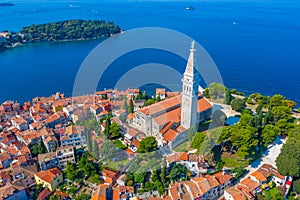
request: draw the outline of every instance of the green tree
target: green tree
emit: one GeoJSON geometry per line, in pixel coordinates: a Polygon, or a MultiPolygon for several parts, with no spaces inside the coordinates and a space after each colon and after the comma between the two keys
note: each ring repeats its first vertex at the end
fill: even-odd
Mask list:
{"type": "Polygon", "coordinates": [[[99,160],[100,157],[99,152],[99,147],[96,140],[94,140],[93,143],[93,148],[92,148],[94,156],[95,156],[95,158],[99,160]]]}
{"type": "Polygon", "coordinates": [[[127,113],[128,109],[128,106],[126,98],[126,96],[123,101],[123,104],[122,109],[124,109],[127,113]]]}
{"type": "Polygon", "coordinates": [[[126,122],[127,118],[126,114],[120,114],[119,117],[120,121],[124,123],[126,122]]]}
{"type": "Polygon", "coordinates": [[[209,98],[211,97],[210,94],[209,88],[205,88],[204,91],[204,97],[209,98]]]}
{"type": "Polygon", "coordinates": [[[121,134],[120,129],[121,129],[120,125],[114,122],[114,123],[111,124],[109,130],[109,131],[110,138],[117,138],[121,136],[121,134]]]}
{"type": "Polygon", "coordinates": [[[256,108],[256,113],[261,113],[263,108],[263,104],[259,104],[256,108]]]}
{"type": "Polygon", "coordinates": [[[192,141],[192,140],[195,135],[194,127],[192,126],[191,126],[188,131],[188,140],[191,141],[192,141]]]}
{"type": "Polygon", "coordinates": [[[211,83],[209,87],[209,93],[211,97],[211,98],[216,99],[223,98],[224,100],[225,96],[226,88],[223,84],[217,83],[211,83]]]}
{"type": "Polygon", "coordinates": [[[225,101],[224,99],[225,102],[224,103],[228,105],[230,105],[231,99],[232,101],[231,91],[227,88],[225,86],[225,101]]]}
{"type": "Polygon", "coordinates": [[[111,130],[110,132],[111,122],[111,118],[110,117],[106,117],[105,125],[105,129],[104,132],[105,136],[109,138],[111,135],[110,134],[111,130]]]}
{"type": "Polygon", "coordinates": [[[103,94],[102,97],[103,100],[107,100],[108,98],[107,94],[103,94]]]}
{"type": "Polygon", "coordinates": [[[238,123],[230,128],[230,132],[231,132],[230,136],[230,140],[233,146],[238,148],[237,152],[236,152],[238,156],[242,159],[244,159],[248,157],[248,156],[255,155],[256,149],[257,146],[259,142],[256,135],[256,128],[252,127],[248,125],[244,125],[240,123],[238,123]]]}
{"type": "Polygon", "coordinates": [[[40,142],[33,145],[30,145],[29,147],[31,151],[31,153],[35,156],[39,155],[37,154],[42,154],[47,152],[47,150],[45,146],[44,145],[43,141],[41,139],[40,142]]]}
{"type": "Polygon", "coordinates": [[[80,159],[78,163],[79,168],[82,170],[85,175],[90,176],[96,173],[96,168],[94,164],[89,158],[87,155],[83,154],[80,159]]]}
{"type": "Polygon", "coordinates": [[[49,199],[50,200],[62,200],[62,197],[58,195],[54,194],[55,195],[51,195],[49,199]]]}
{"type": "Polygon", "coordinates": [[[160,176],[161,182],[164,184],[166,184],[166,176],[167,174],[166,173],[167,163],[165,158],[164,157],[162,164],[162,166],[160,176]]]}
{"type": "Polygon", "coordinates": [[[161,195],[165,194],[165,189],[162,184],[159,184],[157,188],[158,189],[158,193],[161,195]]]}
{"type": "Polygon", "coordinates": [[[300,179],[293,181],[293,188],[292,186],[293,191],[297,193],[298,194],[300,194],[300,179]]]}
{"type": "Polygon", "coordinates": [[[282,193],[276,188],[273,188],[269,190],[265,190],[264,193],[264,199],[269,200],[269,199],[276,200],[283,200],[285,199],[282,193]]]}
{"type": "Polygon", "coordinates": [[[68,180],[74,181],[76,177],[77,173],[76,166],[72,163],[68,162],[66,166],[65,173],[68,180]]]}
{"type": "Polygon", "coordinates": [[[254,94],[250,94],[249,97],[248,97],[246,102],[249,104],[253,104],[254,105],[261,102],[263,98],[263,96],[259,93],[252,93],[254,94]]]}
{"type": "Polygon", "coordinates": [[[90,200],[91,198],[91,196],[87,194],[83,193],[78,196],[76,196],[75,195],[74,200],[90,200]]]}
{"type": "Polygon", "coordinates": [[[300,126],[296,126],[298,127],[289,130],[289,137],[287,141],[283,146],[279,155],[276,160],[276,163],[279,173],[283,175],[288,175],[294,177],[299,177],[300,175],[300,126]]]}
{"type": "Polygon", "coordinates": [[[238,112],[242,112],[246,107],[245,101],[241,99],[234,99],[231,101],[231,105],[232,109],[238,112]]]}
{"type": "Polygon", "coordinates": [[[101,147],[99,152],[102,159],[103,158],[109,158],[109,159],[114,157],[117,156],[118,153],[120,153],[120,149],[117,149],[115,145],[110,141],[109,140],[105,140],[102,145],[102,147],[101,147]]]}
{"type": "Polygon", "coordinates": [[[227,117],[224,112],[220,110],[215,110],[217,111],[213,112],[211,119],[212,117],[212,121],[210,126],[212,127],[210,128],[214,128],[222,126],[225,124],[227,117]]]}
{"type": "Polygon", "coordinates": [[[270,124],[266,125],[262,131],[262,142],[266,148],[271,142],[273,142],[275,140],[277,135],[279,135],[280,131],[281,130],[277,127],[270,124]]]}
{"type": "Polygon", "coordinates": [[[288,130],[289,130],[295,127],[294,123],[288,122],[288,120],[286,119],[282,119],[278,120],[275,124],[277,128],[278,127],[280,130],[281,134],[285,134],[286,135],[288,134],[288,130]]]}
{"type": "Polygon", "coordinates": [[[186,178],[188,170],[182,165],[178,163],[179,164],[176,164],[172,166],[169,174],[170,180],[174,182],[178,180],[178,179],[182,177],[186,178]]]}
{"type": "Polygon", "coordinates": [[[242,167],[238,167],[233,169],[232,168],[231,173],[235,174],[234,175],[234,178],[237,179],[238,179],[243,176],[246,171],[247,170],[242,167]]]}
{"type": "Polygon", "coordinates": [[[133,113],[134,112],[133,101],[131,98],[129,102],[128,113],[133,113]]]}
{"type": "Polygon", "coordinates": [[[140,146],[138,150],[139,153],[145,153],[152,152],[157,150],[157,142],[155,138],[156,137],[150,136],[140,141],[140,146]]]}
{"type": "Polygon", "coordinates": [[[156,99],[157,102],[160,102],[161,100],[161,98],[159,94],[156,99]]]}
{"type": "Polygon", "coordinates": [[[89,131],[86,132],[86,133],[87,147],[89,152],[92,152],[92,148],[91,139],[89,131]]]}
{"type": "Polygon", "coordinates": [[[199,150],[201,147],[203,142],[207,136],[204,132],[197,132],[192,141],[191,146],[191,147],[199,150]]]}
{"type": "Polygon", "coordinates": [[[275,122],[276,122],[281,119],[290,119],[291,117],[291,108],[290,108],[286,106],[275,106],[274,108],[273,106],[271,112],[275,122]]]}
{"type": "Polygon", "coordinates": [[[271,107],[280,106],[287,106],[286,102],[285,101],[285,97],[279,94],[275,94],[270,100],[270,105],[271,107]]]}
{"type": "Polygon", "coordinates": [[[97,184],[101,183],[101,179],[99,175],[95,173],[96,174],[94,174],[88,179],[91,183],[96,184],[97,184]]]}
{"type": "Polygon", "coordinates": [[[134,173],[134,182],[139,183],[144,183],[147,175],[146,173],[134,173]]]}

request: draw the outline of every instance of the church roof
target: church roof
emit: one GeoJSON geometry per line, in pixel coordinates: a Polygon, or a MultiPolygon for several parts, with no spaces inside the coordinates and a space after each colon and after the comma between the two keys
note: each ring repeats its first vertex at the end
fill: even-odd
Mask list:
{"type": "Polygon", "coordinates": [[[147,115],[153,115],[162,111],[165,110],[172,109],[170,108],[175,107],[181,104],[181,95],[176,96],[159,102],[148,106],[144,107],[137,112],[141,112],[147,115]]]}
{"type": "Polygon", "coordinates": [[[212,104],[204,97],[199,99],[198,100],[198,108],[197,112],[200,113],[209,109],[212,108],[212,104]]]}
{"type": "Polygon", "coordinates": [[[181,108],[179,107],[177,108],[172,110],[168,112],[166,112],[154,118],[154,121],[160,126],[164,125],[171,121],[177,123],[179,123],[181,119],[181,108]]]}

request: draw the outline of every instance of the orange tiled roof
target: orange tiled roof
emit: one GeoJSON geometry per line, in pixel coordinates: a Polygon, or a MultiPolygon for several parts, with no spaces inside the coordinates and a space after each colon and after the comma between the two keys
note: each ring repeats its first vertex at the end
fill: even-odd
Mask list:
{"type": "Polygon", "coordinates": [[[182,161],[187,161],[188,159],[188,153],[186,152],[175,152],[175,153],[171,155],[166,157],[166,160],[170,163],[182,161]]]}
{"type": "Polygon", "coordinates": [[[243,180],[238,184],[238,188],[240,189],[244,189],[249,192],[253,192],[258,186],[259,188],[259,183],[255,181],[251,180],[249,177],[243,180]]]}
{"type": "Polygon", "coordinates": [[[199,99],[198,100],[198,113],[205,111],[211,108],[212,108],[212,106],[208,100],[204,97],[199,99]]]}
{"type": "Polygon", "coordinates": [[[181,108],[179,107],[177,108],[167,112],[163,113],[160,115],[154,118],[154,121],[160,126],[166,125],[169,121],[172,121],[176,123],[179,123],[181,119],[181,108]]]}
{"type": "Polygon", "coordinates": [[[38,173],[34,174],[44,181],[48,183],[52,183],[53,179],[58,175],[63,173],[56,167],[43,171],[37,172],[38,173]]]}
{"type": "Polygon", "coordinates": [[[132,142],[138,149],[140,145],[140,142],[137,140],[133,140],[132,142]]]}
{"type": "Polygon", "coordinates": [[[127,119],[130,120],[135,117],[135,113],[129,113],[127,119]]]}
{"type": "Polygon", "coordinates": [[[170,193],[169,195],[170,195],[172,199],[181,199],[181,197],[178,190],[180,186],[180,184],[178,183],[174,183],[176,184],[171,184],[169,189],[170,193]]]}
{"type": "Polygon", "coordinates": [[[111,178],[115,177],[117,174],[118,173],[107,169],[103,169],[102,174],[103,176],[111,178]]]}
{"type": "Polygon", "coordinates": [[[263,182],[267,180],[267,176],[266,178],[260,171],[256,171],[250,174],[250,175],[254,177],[256,179],[261,182],[263,182]]]}
{"type": "Polygon", "coordinates": [[[66,127],[65,134],[81,134],[83,129],[85,129],[83,127],[71,125],[71,126],[66,127]]]}
{"type": "Polygon", "coordinates": [[[160,131],[161,134],[163,134],[168,130],[171,128],[174,123],[173,121],[169,121],[160,131]]]}
{"type": "Polygon", "coordinates": [[[193,197],[195,199],[201,196],[201,192],[196,184],[197,183],[195,183],[191,181],[187,181],[183,182],[185,185],[189,187],[193,197]]]}
{"type": "Polygon", "coordinates": [[[212,189],[213,188],[218,187],[220,184],[216,178],[212,176],[208,175],[205,176],[205,177],[208,181],[212,189]]]}
{"type": "Polygon", "coordinates": [[[231,175],[227,173],[223,174],[222,170],[221,172],[219,172],[215,174],[211,175],[213,176],[218,180],[220,184],[224,184],[225,183],[233,178],[233,176],[231,176],[231,175]]]}
{"type": "Polygon", "coordinates": [[[197,177],[191,180],[196,183],[198,186],[200,190],[202,195],[209,191],[211,188],[211,187],[207,179],[199,177],[197,177]]]}
{"type": "Polygon", "coordinates": [[[226,189],[225,191],[233,197],[233,200],[246,200],[248,198],[249,200],[253,198],[253,196],[244,192],[243,191],[233,187],[226,189]]]}
{"type": "Polygon", "coordinates": [[[45,120],[46,123],[51,123],[59,119],[59,115],[56,113],[54,113],[54,114],[50,116],[50,117],[45,120]]]}
{"type": "Polygon", "coordinates": [[[176,130],[170,129],[164,134],[163,135],[163,140],[167,142],[171,142],[178,136],[178,132],[174,131],[176,130]]]}
{"type": "Polygon", "coordinates": [[[162,111],[165,110],[169,109],[173,107],[178,107],[181,103],[181,95],[177,95],[177,96],[167,99],[151,105],[147,106],[143,108],[136,112],[141,112],[148,115],[152,115],[162,111]]]}
{"type": "Polygon", "coordinates": [[[99,184],[96,189],[93,193],[91,199],[92,200],[106,200],[106,192],[109,187],[108,185],[103,184],[99,184]]]}

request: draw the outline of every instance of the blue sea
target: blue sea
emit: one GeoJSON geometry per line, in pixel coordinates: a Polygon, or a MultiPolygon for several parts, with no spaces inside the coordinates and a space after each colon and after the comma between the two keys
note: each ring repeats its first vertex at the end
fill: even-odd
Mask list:
{"type": "MultiPolygon", "coordinates": [[[[124,30],[128,30],[140,27],[162,27],[172,29],[183,33],[193,38],[203,46],[217,65],[226,86],[242,91],[247,94],[259,92],[265,95],[281,94],[300,103],[300,1],[290,0],[224,0],[174,1],[114,0],[110,1],[94,0],[75,0],[71,1],[49,0],[19,0],[9,1],[16,5],[12,7],[0,8],[0,30],[18,31],[24,26],[69,19],[103,19],[115,22],[124,30]],[[185,10],[189,6],[196,8],[192,11],[185,10]]],[[[0,52],[0,68],[1,72],[0,101],[10,100],[27,101],[37,96],[48,96],[58,91],[71,95],[76,74],[81,64],[90,51],[99,44],[101,40],[32,44],[0,52]]],[[[183,73],[186,63],[181,59],[175,58],[168,54],[155,51],[145,51],[123,57],[112,65],[106,76],[99,85],[99,89],[113,87],[124,71],[137,64],[153,62],[163,63],[183,73]]]]}

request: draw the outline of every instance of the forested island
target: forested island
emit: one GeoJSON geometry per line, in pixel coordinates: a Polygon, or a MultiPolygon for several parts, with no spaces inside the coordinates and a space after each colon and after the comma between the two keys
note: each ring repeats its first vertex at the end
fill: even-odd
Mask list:
{"type": "Polygon", "coordinates": [[[114,34],[118,34],[122,31],[120,27],[112,22],[107,22],[103,20],[68,20],[37,25],[33,24],[34,25],[24,27],[18,32],[10,32],[6,30],[0,33],[0,50],[3,50],[23,44],[28,43],[32,43],[46,41],[60,41],[81,40],[94,39],[108,37],[114,34]]]}

